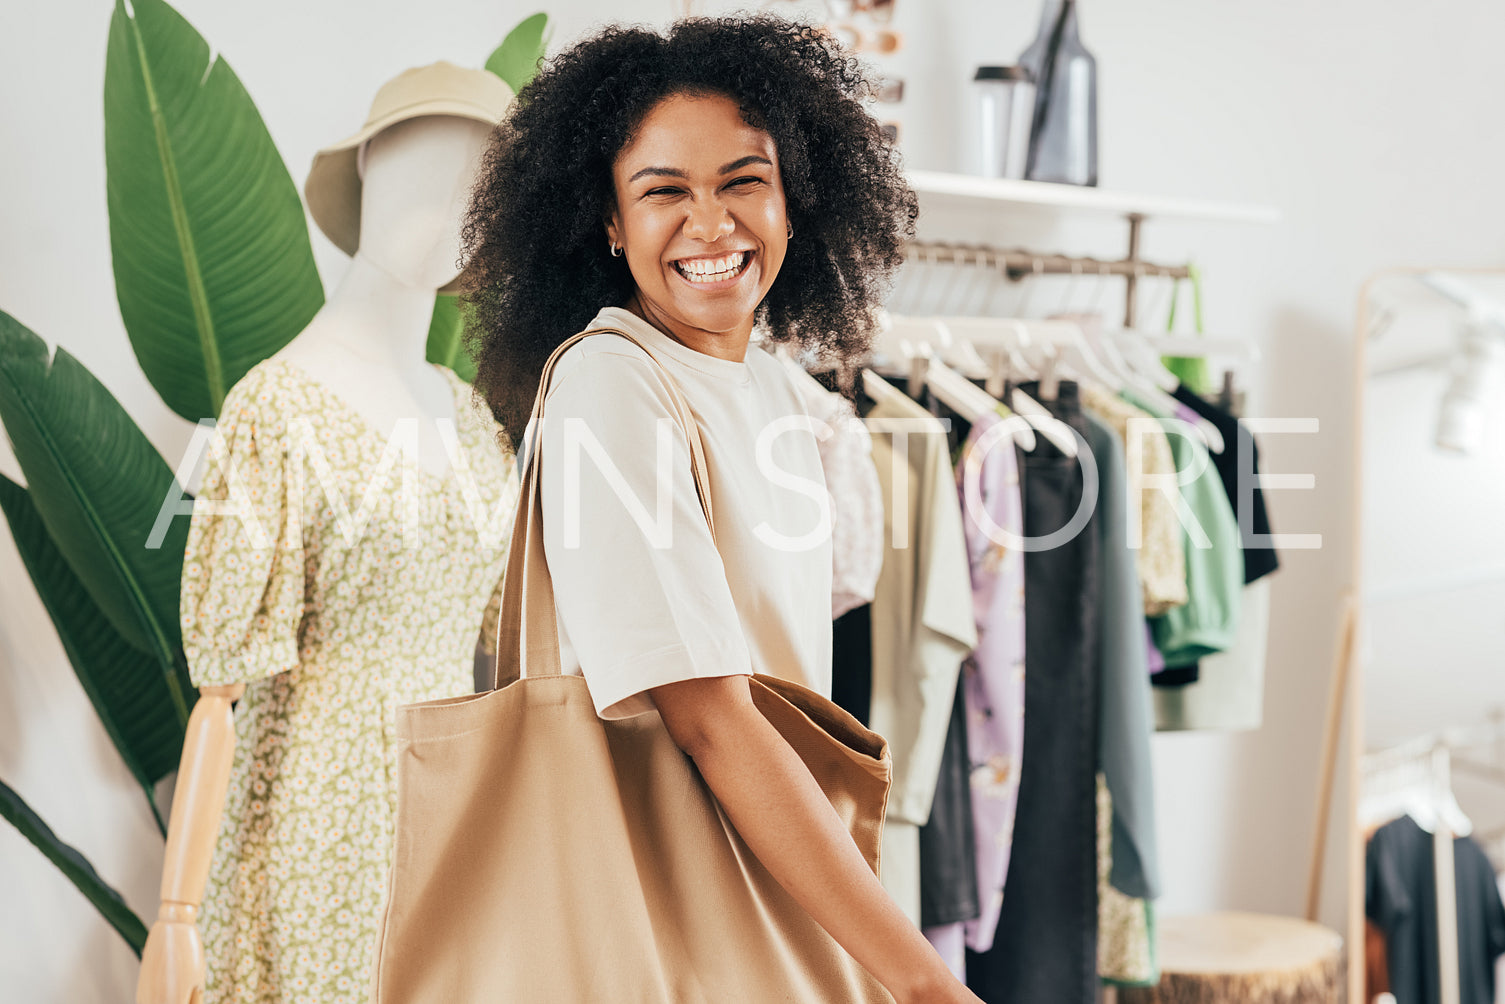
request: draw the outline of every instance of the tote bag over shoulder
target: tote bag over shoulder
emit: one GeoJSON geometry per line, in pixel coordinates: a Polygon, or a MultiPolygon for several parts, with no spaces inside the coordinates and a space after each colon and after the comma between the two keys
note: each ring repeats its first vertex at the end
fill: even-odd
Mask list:
{"type": "MultiPolygon", "coordinates": [[[[554,592],[543,551],[539,450],[527,458],[505,578],[497,658],[498,690],[398,708],[397,811],[394,857],[372,970],[373,1004],[455,1004],[481,1001],[526,1004],[718,1004],[892,1002],[882,986],[844,951],[770,875],[738,835],[693,763],[674,743],[656,711],[613,722],[598,718],[583,676],[561,674],[554,592]]],[[[801,756],[875,872],[890,771],[885,741],[827,699],[792,682],[757,674],[750,681],[755,705],[801,756]]],[[[706,519],[713,521],[704,454],[695,419],[668,372],[663,372],[691,450],[694,479],[706,519]]],[[[532,413],[536,429],[555,362],[579,337],[625,337],[654,354],[626,332],[595,329],[568,339],[547,361],[532,413]]]]}

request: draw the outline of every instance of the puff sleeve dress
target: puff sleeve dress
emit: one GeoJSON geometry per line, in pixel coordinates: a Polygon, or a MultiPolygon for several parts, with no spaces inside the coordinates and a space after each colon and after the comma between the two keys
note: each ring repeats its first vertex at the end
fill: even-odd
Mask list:
{"type": "Polygon", "coordinates": [[[405,455],[331,390],[288,361],[269,358],[251,369],[227,394],[186,544],[179,602],[184,649],[195,686],[246,684],[234,713],[236,738],[231,780],[199,923],[207,962],[206,1003],[366,1001],[369,963],[390,858],[395,799],[393,711],[398,705],[473,692],[473,651],[487,611],[493,620],[516,492],[511,459],[498,448],[496,422],[471,403],[468,386],[444,368],[457,403],[449,474],[441,479],[405,455]]]}

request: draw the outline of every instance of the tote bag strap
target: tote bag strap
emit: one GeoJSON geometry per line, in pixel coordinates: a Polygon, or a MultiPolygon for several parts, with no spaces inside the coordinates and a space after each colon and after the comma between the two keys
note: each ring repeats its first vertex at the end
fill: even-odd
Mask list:
{"type": "Polygon", "coordinates": [[[505,573],[498,626],[493,688],[523,676],[557,676],[562,673],[554,592],[544,553],[542,520],[540,436],[546,396],[555,366],[564,353],[582,339],[596,334],[612,334],[625,338],[643,350],[657,368],[670,397],[675,416],[688,440],[692,475],[699,502],[714,542],[715,530],[703,442],[694,416],[678,385],[653,350],[629,332],[613,328],[593,328],[570,337],[556,348],[544,365],[531,414],[519,495],[505,573]]]}

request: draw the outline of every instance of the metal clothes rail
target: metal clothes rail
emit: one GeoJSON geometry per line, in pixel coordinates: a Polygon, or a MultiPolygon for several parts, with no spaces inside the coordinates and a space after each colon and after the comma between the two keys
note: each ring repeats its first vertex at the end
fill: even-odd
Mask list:
{"type": "Polygon", "coordinates": [[[1038,275],[1112,276],[1124,277],[1126,285],[1124,326],[1134,327],[1139,279],[1148,277],[1187,278],[1192,274],[1189,266],[1152,263],[1139,257],[1139,232],[1143,217],[1130,216],[1129,253],[1124,259],[1106,259],[1037,253],[1018,249],[1001,249],[986,245],[914,240],[905,247],[908,257],[924,263],[946,263],[998,269],[1014,281],[1038,275]]]}

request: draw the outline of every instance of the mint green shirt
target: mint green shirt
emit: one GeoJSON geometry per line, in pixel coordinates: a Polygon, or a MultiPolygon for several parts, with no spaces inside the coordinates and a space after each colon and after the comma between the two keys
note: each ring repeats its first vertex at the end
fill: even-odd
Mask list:
{"type": "MultiPolygon", "coordinates": [[[[1206,656],[1232,648],[1237,631],[1244,580],[1243,558],[1237,520],[1218,473],[1201,440],[1192,438],[1185,422],[1172,422],[1165,428],[1178,472],[1197,470],[1199,475],[1178,487],[1184,505],[1178,506],[1186,563],[1188,602],[1149,620],[1156,646],[1161,650],[1168,668],[1187,666],[1206,656]]],[[[1127,387],[1121,394],[1124,400],[1158,418],[1175,418],[1174,414],[1159,407],[1127,387]]]]}

